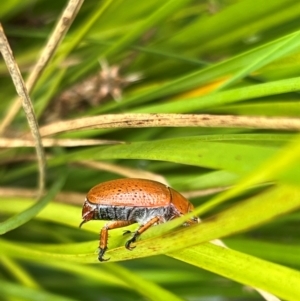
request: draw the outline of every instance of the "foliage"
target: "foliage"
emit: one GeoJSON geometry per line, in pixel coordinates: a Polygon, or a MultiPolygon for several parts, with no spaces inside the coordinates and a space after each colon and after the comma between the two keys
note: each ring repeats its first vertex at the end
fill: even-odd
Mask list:
{"type": "MultiPolygon", "coordinates": [[[[220,115],[232,116],[228,121],[213,127],[162,125],[159,119],[157,127],[127,128],[119,127],[69,130],[55,135],[56,142],[47,148],[47,194],[36,203],[34,194],[39,171],[33,149],[23,146],[14,148],[12,140],[28,135],[25,113],[20,110],[3,133],[3,137],[11,138],[10,143],[1,150],[0,237],[1,263],[0,292],[5,300],[204,300],[215,297],[219,300],[262,300],[262,296],[251,288],[259,288],[286,300],[300,300],[299,241],[298,237],[300,197],[300,141],[299,137],[300,41],[299,23],[300,3],[290,0],[277,0],[258,3],[250,0],[164,1],[96,1],[90,0],[83,4],[70,29],[30,94],[40,126],[51,123],[59,133],[59,121],[106,114],[147,113],[209,114],[218,120],[220,115]],[[78,229],[84,195],[95,184],[130,174],[142,177],[146,174],[163,177],[174,189],[185,193],[194,204],[203,222],[196,226],[184,228],[179,227],[187,216],[149,229],[140,239],[132,253],[124,248],[125,238],[122,228],[110,231],[108,255],[110,261],[103,264],[97,261],[98,234],[105,221],[91,222],[78,229]],[[223,238],[229,249],[209,242],[223,238]],[[68,140],[75,142],[75,148],[59,144],[68,140]],[[265,117],[274,118],[274,124],[270,127],[265,117]],[[245,122],[251,120],[253,126],[248,126],[245,122]],[[98,145],[103,139],[107,145],[98,145]],[[111,72],[113,79],[106,75],[111,72]]],[[[42,0],[28,1],[14,0],[1,4],[0,11],[4,29],[24,78],[28,77],[66,3],[42,0]]],[[[16,93],[5,64],[1,61],[1,97],[0,112],[3,121],[8,115],[16,93]]],[[[134,230],[136,225],[127,228],[134,230]]]]}

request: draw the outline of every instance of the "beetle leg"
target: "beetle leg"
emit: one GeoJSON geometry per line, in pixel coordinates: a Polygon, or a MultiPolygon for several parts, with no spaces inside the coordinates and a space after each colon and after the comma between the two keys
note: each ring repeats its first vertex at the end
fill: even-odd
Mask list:
{"type": "Polygon", "coordinates": [[[98,260],[101,261],[106,261],[110,259],[108,258],[109,259],[104,259],[103,257],[107,249],[108,234],[108,230],[124,227],[129,225],[133,223],[135,223],[135,221],[126,221],[120,220],[122,221],[113,221],[108,223],[101,229],[100,234],[99,249],[98,260]]]}
{"type": "Polygon", "coordinates": [[[136,232],[134,233],[133,237],[126,242],[125,246],[128,250],[132,250],[136,247],[132,247],[130,246],[132,242],[133,243],[136,242],[137,237],[147,230],[148,229],[153,225],[162,219],[159,217],[155,217],[150,220],[144,225],[140,226],[136,232]]]}

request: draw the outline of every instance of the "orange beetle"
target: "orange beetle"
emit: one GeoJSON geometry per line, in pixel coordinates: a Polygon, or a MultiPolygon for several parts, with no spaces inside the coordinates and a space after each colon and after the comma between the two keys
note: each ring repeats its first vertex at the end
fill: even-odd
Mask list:
{"type": "MultiPolygon", "coordinates": [[[[85,223],[91,220],[112,220],[101,229],[100,236],[98,261],[107,261],[103,257],[107,249],[108,230],[127,226],[137,222],[140,226],[130,239],[126,242],[125,247],[129,250],[134,249],[130,244],[135,242],[137,237],[153,225],[163,223],[193,211],[193,205],[179,193],[173,189],[159,182],[143,179],[136,179],[131,178],[127,179],[118,179],[98,184],[89,191],[83,205],[82,214],[83,221],[81,222],[80,227],[85,223]]],[[[186,226],[200,222],[197,217],[194,217],[183,224],[186,226]]],[[[125,233],[131,232],[127,230],[125,233]]]]}

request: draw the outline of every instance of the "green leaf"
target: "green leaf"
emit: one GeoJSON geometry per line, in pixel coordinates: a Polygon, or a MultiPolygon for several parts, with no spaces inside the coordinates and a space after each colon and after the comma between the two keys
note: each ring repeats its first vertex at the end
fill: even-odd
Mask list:
{"type": "Polygon", "coordinates": [[[31,288],[27,288],[23,286],[3,280],[0,280],[0,292],[3,297],[3,295],[13,297],[20,298],[20,300],[37,301],[43,300],[48,301],[74,301],[79,299],[67,298],[69,297],[64,297],[47,292],[44,290],[40,290],[31,288]]]}
{"type": "Polygon", "coordinates": [[[300,272],[266,261],[256,258],[255,257],[208,243],[205,243],[190,249],[180,250],[169,255],[174,258],[178,259],[196,266],[210,271],[231,279],[256,288],[262,289],[268,292],[285,299],[285,300],[296,301],[300,299],[300,290],[299,286],[300,276],[300,272]]]}
{"type": "MultiPolygon", "coordinates": [[[[162,228],[168,226],[171,222],[163,225],[154,227],[149,230],[151,238],[139,241],[135,250],[130,252],[123,247],[109,248],[106,256],[111,256],[111,261],[129,259],[160,254],[167,254],[178,259],[214,272],[245,284],[261,288],[290,300],[296,300],[299,295],[298,289],[294,289],[292,284],[300,280],[300,274],[295,271],[240,253],[207,244],[197,245],[206,241],[244,231],[273,219],[292,210],[300,209],[300,190],[292,186],[276,186],[261,193],[222,212],[198,225],[181,229],[158,236],[162,228]],[[292,285],[282,286],[284,276],[292,285]],[[274,275],[268,282],[265,281],[267,273],[274,275]],[[206,260],[211,255],[215,260],[206,260]],[[252,272],[246,272],[252,265],[252,272]],[[259,207],[260,215],[256,214],[259,207]],[[274,276],[281,273],[281,277],[274,276]],[[281,291],[282,287],[286,288],[281,291]]],[[[4,253],[8,253],[12,256],[31,259],[38,257],[76,262],[97,262],[97,257],[94,251],[97,245],[97,241],[80,244],[65,245],[60,247],[56,246],[55,253],[51,252],[51,247],[34,245],[29,247],[8,243],[2,240],[0,246],[4,253]],[[80,254],[85,249],[88,253],[80,254]]],[[[50,212],[54,209],[49,206],[38,215],[43,218],[65,223],[59,216],[55,216],[50,212]]],[[[109,243],[124,240],[119,230],[118,237],[111,236],[109,243]]],[[[99,227],[95,228],[95,222],[93,226],[86,225],[87,229],[98,232],[99,227]]],[[[62,208],[66,207],[66,211],[70,212],[66,205],[56,204],[50,204],[62,208]]],[[[7,207],[3,210],[11,210],[17,206],[7,207]]]]}
{"type": "MultiPolygon", "coordinates": [[[[201,70],[196,71],[178,78],[158,87],[132,97],[125,98],[121,104],[113,103],[106,106],[103,106],[99,112],[105,112],[112,109],[132,103],[144,103],[154,99],[169,96],[195,88],[225,76],[231,75],[236,72],[241,72],[246,75],[248,72],[249,62],[258,61],[262,57],[267,58],[251,69],[253,71],[269,63],[284,56],[296,51],[300,46],[299,32],[295,32],[277,40],[264,45],[237,56],[213,65],[201,70]],[[283,46],[289,43],[289,47],[285,49],[283,46]],[[281,51],[276,52],[277,49],[281,49],[281,51]],[[269,54],[272,53],[269,61],[269,54]]],[[[159,110],[159,107],[150,107],[150,111],[145,108],[141,110],[135,108],[134,112],[153,112],[157,113],[166,111],[159,110]]],[[[199,109],[199,107],[194,106],[194,108],[184,109],[180,111],[181,113],[199,109]]],[[[277,95],[281,89],[280,85],[276,85],[277,95]]],[[[202,99],[197,98],[201,109],[202,99]]],[[[299,90],[299,81],[296,82],[297,87],[296,89],[299,90]]],[[[295,90],[295,85],[292,85],[294,89],[290,89],[286,92],[295,90]]],[[[214,96],[213,94],[210,98],[213,103],[214,96]]],[[[251,86],[249,93],[256,86],[251,86]]],[[[247,94],[243,94],[244,98],[248,99],[247,94]]],[[[168,113],[177,111],[170,110],[168,113]]],[[[273,90],[271,95],[275,94],[273,90]]],[[[217,103],[221,102],[219,99],[217,103]]]]}
{"type": "Polygon", "coordinates": [[[132,110],[137,113],[186,113],[220,106],[233,103],[237,103],[252,99],[259,99],[262,97],[292,92],[300,90],[300,78],[292,78],[254,85],[247,87],[232,89],[223,92],[219,92],[208,95],[178,100],[176,101],[168,102],[156,105],[149,105],[145,107],[132,110]]]}
{"type": "Polygon", "coordinates": [[[29,208],[25,210],[10,218],[4,222],[0,223],[0,235],[17,228],[24,224],[30,220],[35,216],[54,198],[56,194],[60,191],[64,184],[67,176],[63,176],[55,182],[52,187],[44,197],[43,197],[33,205],[29,208]]]}

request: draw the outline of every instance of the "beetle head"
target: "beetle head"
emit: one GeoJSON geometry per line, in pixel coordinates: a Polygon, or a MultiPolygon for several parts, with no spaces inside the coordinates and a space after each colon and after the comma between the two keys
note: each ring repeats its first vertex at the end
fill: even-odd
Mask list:
{"type": "Polygon", "coordinates": [[[94,219],[95,214],[97,207],[97,205],[91,203],[86,199],[83,206],[82,211],[82,216],[83,220],[80,224],[79,227],[80,227],[85,223],[93,219],[94,219]]]}

